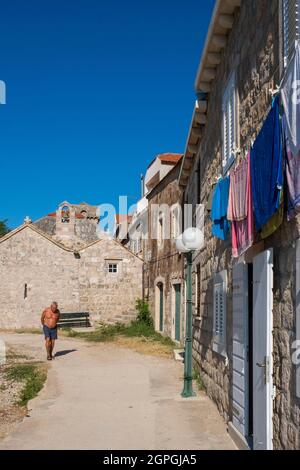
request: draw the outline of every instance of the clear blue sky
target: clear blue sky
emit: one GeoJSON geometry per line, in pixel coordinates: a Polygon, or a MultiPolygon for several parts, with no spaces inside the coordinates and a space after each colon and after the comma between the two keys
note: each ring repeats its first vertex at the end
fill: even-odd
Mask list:
{"type": "Polygon", "coordinates": [[[140,194],[140,175],[156,154],[166,152],[183,152],[185,145],[195,98],[193,85],[213,6],[214,0],[28,0],[2,0],[0,11],[0,79],[7,83],[7,105],[0,105],[0,160],[1,164],[0,207],[0,219],[8,219],[11,227],[19,226],[26,214],[35,219],[56,209],[57,205],[65,199],[75,203],[86,201],[92,204],[109,203],[116,204],[119,195],[129,195],[133,204],[140,194]]]}

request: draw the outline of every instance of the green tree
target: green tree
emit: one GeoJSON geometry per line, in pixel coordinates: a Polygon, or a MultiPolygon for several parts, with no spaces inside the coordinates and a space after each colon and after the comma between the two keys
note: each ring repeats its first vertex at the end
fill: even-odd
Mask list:
{"type": "Polygon", "coordinates": [[[0,238],[7,234],[10,230],[8,226],[7,225],[7,221],[5,220],[1,221],[0,219],[0,238]]]}
{"type": "Polygon", "coordinates": [[[137,299],[136,302],[137,318],[137,322],[143,323],[151,327],[153,327],[153,320],[150,312],[148,303],[145,300],[141,299],[137,299]]]}

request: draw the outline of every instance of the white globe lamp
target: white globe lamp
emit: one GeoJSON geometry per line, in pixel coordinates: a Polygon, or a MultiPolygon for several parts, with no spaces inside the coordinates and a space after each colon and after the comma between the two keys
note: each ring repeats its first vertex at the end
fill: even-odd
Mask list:
{"type": "Polygon", "coordinates": [[[185,246],[183,242],[182,235],[180,235],[176,240],[176,246],[177,250],[181,253],[188,253],[190,250],[185,246]]]}
{"type": "Polygon", "coordinates": [[[185,247],[190,251],[198,250],[204,247],[204,237],[203,232],[198,228],[194,227],[190,227],[186,229],[182,235],[182,242],[185,247]]]}

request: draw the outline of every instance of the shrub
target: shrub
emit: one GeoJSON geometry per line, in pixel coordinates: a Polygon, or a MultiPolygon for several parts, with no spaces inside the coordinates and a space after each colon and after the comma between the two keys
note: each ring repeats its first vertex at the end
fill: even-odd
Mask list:
{"type": "Polygon", "coordinates": [[[138,313],[137,316],[137,322],[142,323],[149,326],[153,328],[153,321],[149,308],[148,302],[142,299],[137,299],[136,302],[136,309],[138,313]]]}

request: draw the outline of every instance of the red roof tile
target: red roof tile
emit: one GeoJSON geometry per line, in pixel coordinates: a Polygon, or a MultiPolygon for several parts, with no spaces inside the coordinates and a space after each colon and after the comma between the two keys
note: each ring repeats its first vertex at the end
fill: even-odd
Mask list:
{"type": "Polygon", "coordinates": [[[118,224],[123,222],[127,220],[129,222],[131,221],[132,217],[131,215],[123,214],[116,214],[116,223],[118,224]]]}
{"type": "MultiPolygon", "coordinates": [[[[77,219],[81,219],[85,218],[82,214],[78,213],[76,213],[76,217],[77,219]]],[[[47,214],[47,216],[52,217],[56,217],[56,212],[52,212],[52,213],[47,214]]]]}
{"type": "Polygon", "coordinates": [[[173,153],[165,153],[157,156],[157,158],[163,162],[168,163],[172,163],[176,164],[183,156],[183,154],[173,153]]]}

